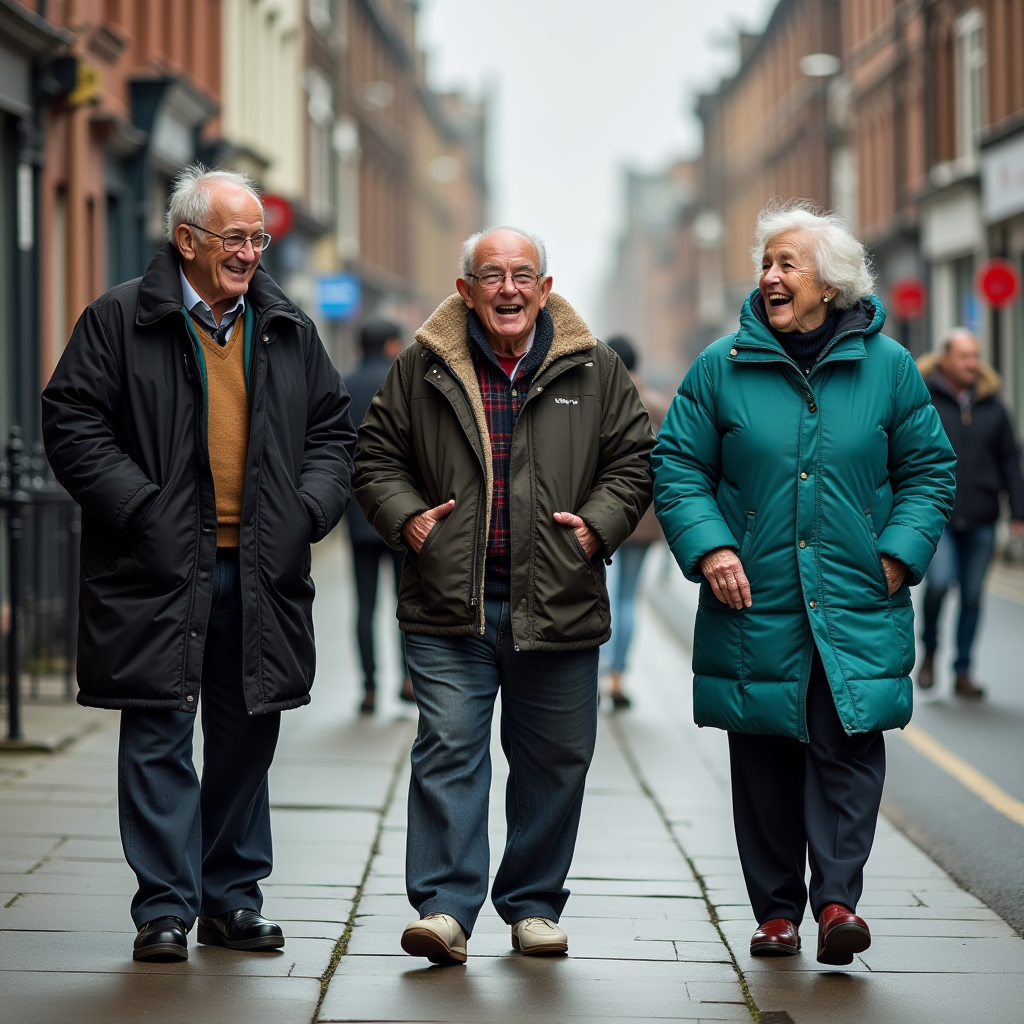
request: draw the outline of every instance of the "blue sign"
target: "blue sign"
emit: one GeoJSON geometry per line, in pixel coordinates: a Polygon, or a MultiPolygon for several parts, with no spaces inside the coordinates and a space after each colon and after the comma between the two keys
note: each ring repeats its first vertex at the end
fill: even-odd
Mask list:
{"type": "Polygon", "coordinates": [[[315,282],[315,303],[321,314],[328,320],[351,320],[359,314],[361,299],[361,286],[357,275],[345,272],[319,276],[315,282]]]}

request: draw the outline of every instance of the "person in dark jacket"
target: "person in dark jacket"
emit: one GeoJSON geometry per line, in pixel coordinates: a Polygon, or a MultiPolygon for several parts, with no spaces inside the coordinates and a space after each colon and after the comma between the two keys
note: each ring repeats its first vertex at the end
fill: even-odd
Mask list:
{"type": "MultiPolygon", "coordinates": [[[[351,504],[346,516],[350,537],[357,598],[357,637],[364,678],[364,695],[360,710],[361,714],[371,714],[375,711],[376,667],[373,623],[377,596],[380,563],[383,559],[391,565],[394,575],[396,596],[400,585],[404,552],[389,546],[380,538],[356,504],[351,504]]],[[[402,333],[399,325],[385,319],[372,319],[363,324],[360,330],[360,341],[363,357],[360,367],[343,379],[351,399],[351,415],[356,426],[361,422],[373,398],[384,382],[394,360],[403,348],[402,333]]],[[[404,648],[400,646],[404,680],[400,697],[407,702],[414,702],[411,681],[405,673],[404,648]]]]}
{"type": "Polygon", "coordinates": [[[956,496],[950,521],[942,536],[927,575],[924,608],[923,639],[926,651],[917,682],[926,691],[934,686],[934,661],[938,643],[938,623],[944,598],[951,583],[958,583],[960,603],[954,693],[961,698],[982,699],[985,690],[971,679],[971,653],[980,617],[984,580],[993,554],[996,522],[1000,514],[1000,494],[1007,494],[1013,536],[1024,534],[1024,489],[1019,452],[1010,419],[999,395],[1002,383],[998,374],[981,361],[978,340],[966,328],[955,328],[948,336],[940,353],[929,353],[918,362],[947,435],[957,456],[956,496]]]}
{"type": "Polygon", "coordinates": [[[346,392],[312,324],[258,264],[269,242],[258,192],[245,176],[192,165],[174,182],[167,219],[170,241],[157,251],[144,276],[110,290],[85,309],[41,399],[45,448],[56,477],[82,508],[80,619],[77,671],[82,705],[121,710],[118,774],[120,828],[126,858],[139,880],[131,911],[138,930],[133,955],[137,960],[185,960],[188,932],[198,917],[198,941],[238,949],[277,949],[285,943],[280,926],[264,919],[259,883],[273,868],[267,775],[274,753],[282,711],[308,704],[315,665],[309,544],[325,537],[348,505],[354,436],[346,392]],[[192,764],[192,740],[196,709],[203,706],[204,764],[201,783],[192,764]]]}
{"type": "Polygon", "coordinates": [[[566,952],[569,940],[557,923],[569,894],[564,885],[573,855],[588,770],[596,741],[598,647],[611,635],[604,563],[634,529],[652,499],[649,453],[654,444],[646,411],[619,357],[596,339],[566,300],[552,293],[543,244],[515,229],[498,229],[472,236],[463,246],[458,293],[441,303],[396,362],[362,422],[356,459],[356,498],[370,523],[388,544],[406,549],[398,613],[419,712],[410,783],[406,881],[408,897],[420,916],[403,933],[403,949],[438,963],[466,962],[467,942],[487,893],[491,723],[496,695],[502,693],[502,744],[510,769],[506,808],[509,840],[491,892],[493,905],[512,930],[512,945],[527,955],[566,952]]]}

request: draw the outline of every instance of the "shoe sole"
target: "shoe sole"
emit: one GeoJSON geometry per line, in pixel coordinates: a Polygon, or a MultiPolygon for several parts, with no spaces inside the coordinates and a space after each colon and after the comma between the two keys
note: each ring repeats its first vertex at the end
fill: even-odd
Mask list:
{"type": "Polygon", "coordinates": [[[197,926],[197,940],[200,944],[217,945],[234,950],[259,951],[270,951],[283,948],[285,944],[284,938],[279,936],[264,936],[243,940],[229,940],[215,930],[202,926],[197,926]]]}
{"type": "Polygon", "coordinates": [[[188,947],[173,943],[156,943],[142,948],[133,950],[133,960],[145,962],[179,962],[188,960],[188,947]]]}
{"type": "Polygon", "coordinates": [[[750,946],[750,955],[758,957],[772,957],[795,956],[800,952],[800,942],[795,946],[787,943],[773,942],[759,942],[750,946]]]}
{"type": "Polygon", "coordinates": [[[467,960],[467,952],[453,948],[432,930],[424,928],[415,928],[404,931],[401,941],[402,949],[411,956],[426,958],[436,965],[455,964],[464,964],[467,960]]]}
{"type": "Polygon", "coordinates": [[[568,942],[559,942],[533,946],[529,949],[523,949],[517,936],[513,932],[512,937],[512,947],[524,955],[549,955],[566,954],[568,951],[568,942]]]}
{"type": "Polygon", "coordinates": [[[829,931],[824,941],[819,947],[816,960],[822,964],[838,966],[848,965],[853,962],[854,955],[867,950],[871,943],[870,932],[856,924],[844,924],[836,926],[829,931]]]}

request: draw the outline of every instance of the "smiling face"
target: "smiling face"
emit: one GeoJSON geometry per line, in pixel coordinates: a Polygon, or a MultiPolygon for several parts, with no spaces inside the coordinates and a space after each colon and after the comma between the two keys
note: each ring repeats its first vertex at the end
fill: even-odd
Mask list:
{"type": "Polygon", "coordinates": [[[813,239],[807,232],[798,231],[784,234],[768,241],[763,256],[759,287],[771,325],[776,331],[783,333],[812,331],[823,323],[829,307],[822,297],[828,294],[830,302],[837,293],[837,289],[827,287],[819,280],[814,259],[813,239]]]}
{"type": "Polygon", "coordinates": [[[468,279],[458,278],[457,288],[467,306],[476,311],[494,351],[500,355],[521,355],[541,309],[546,305],[553,284],[551,276],[541,278],[528,285],[515,283],[512,275],[538,275],[541,261],[536,248],[528,239],[514,231],[498,230],[480,239],[476,246],[474,274],[468,279]],[[501,284],[490,288],[478,279],[488,274],[504,275],[501,284]]]}
{"type": "Polygon", "coordinates": [[[210,232],[226,235],[240,233],[248,238],[262,231],[264,225],[263,208],[257,199],[244,189],[228,182],[214,182],[209,185],[209,208],[201,226],[209,231],[198,231],[182,223],[175,230],[175,240],[182,257],[183,270],[188,281],[196,291],[210,306],[217,320],[233,305],[238,296],[245,294],[260,259],[260,253],[254,251],[249,241],[237,252],[227,254],[220,238],[210,232]]]}

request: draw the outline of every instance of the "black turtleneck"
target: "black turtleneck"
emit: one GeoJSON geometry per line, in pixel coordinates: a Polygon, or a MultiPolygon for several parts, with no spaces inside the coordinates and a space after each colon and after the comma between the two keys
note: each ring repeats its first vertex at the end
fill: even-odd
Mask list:
{"type": "Polygon", "coordinates": [[[795,332],[783,333],[770,327],[774,336],[780,343],[788,354],[797,364],[805,376],[815,364],[825,348],[833,338],[837,323],[837,317],[828,314],[822,324],[818,327],[806,333],[795,332]]]}

